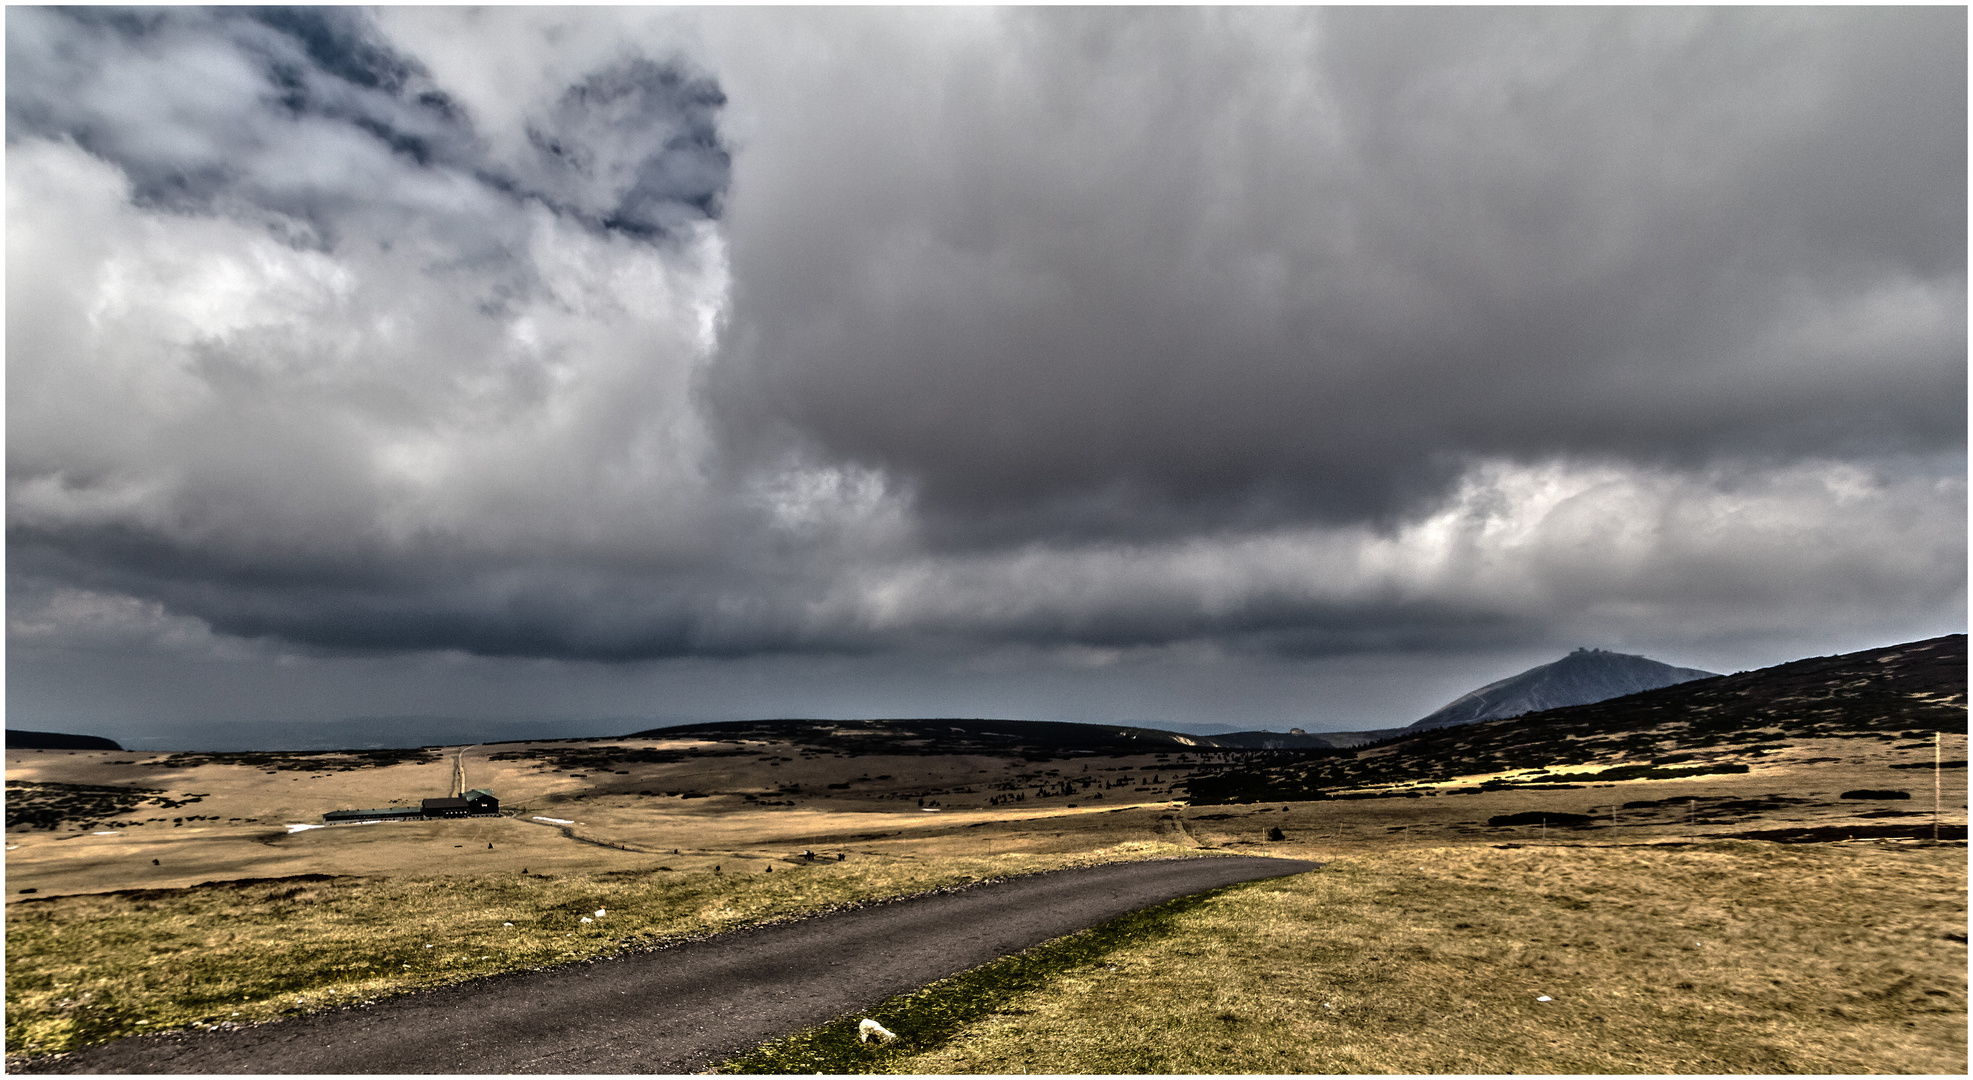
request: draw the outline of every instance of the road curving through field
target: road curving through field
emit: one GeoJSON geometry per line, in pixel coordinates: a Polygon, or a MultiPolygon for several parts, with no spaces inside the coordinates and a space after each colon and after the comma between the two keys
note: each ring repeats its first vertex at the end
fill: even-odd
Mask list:
{"type": "Polygon", "coordinates": [[[1224,886],[1312,871],[1319,863],[1242,855],[1108,864],[1037,874],[540,971],[502,975],[353,1008],[231,1031],[163,1034],[131,1038],[53,1058],[17,1063],[11,1073],[560,1074],[691,1073],[759,1044],[1034,945],[1164,901],[1224,886]]]}

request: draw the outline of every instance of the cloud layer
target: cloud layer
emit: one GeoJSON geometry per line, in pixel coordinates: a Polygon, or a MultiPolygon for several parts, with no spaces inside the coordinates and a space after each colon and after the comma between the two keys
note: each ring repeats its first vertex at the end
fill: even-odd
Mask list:
{"type": "Polygon", "coordinates": [[[1011,12],[978,36],[867,57],[873,75],[822,113],[775,108],[736,171],[734,333],[713,382],[732,437],[779,453],[785,437],[907,480],[953,542],[1072,532],[1110,537],[1224,521],[1393,519],[1445,495],[1473,458],[1598,457],[1692,465],[1732,457],[1953,449],[1964,437],[1964,58],[1947,11],[1908,19],[1820,12],[1179,12],[1011,12]]]}
{"type": "Polygon", "coordinates": [[[1159,654],[1287,659],[1647,642],[1731,650],[1819,625],[1839,639],[1936,631],[1964,621],[1966,13],[1958,9],[732,11],[11,9],[8,14],[9,596],[16,680],[50,656],[442,654],[618,663],[785,655],[1003,657],[1095,669],[1159,654]]]}

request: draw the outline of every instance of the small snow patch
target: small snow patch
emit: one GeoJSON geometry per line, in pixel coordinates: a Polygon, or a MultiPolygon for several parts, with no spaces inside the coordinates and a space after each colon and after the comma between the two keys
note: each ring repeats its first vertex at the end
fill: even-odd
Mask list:
{"type": "Polygon", "coordinates": [[[1535,999],[1539,1002],[1550,1002],[1554,999],[1548,996],[1540,996],[1535,999]]]}
{"type": "Polygon", "coordinates": [[[99,831],[91,833],[91,835],[102,836],[115,836],[120,834],[116,831],[99,831]]]}
{"type": "Polygon", "coordinates": [[[858,1025],[858,1036],[859,1042],[871,1042],[888,1043],[896,1040],[897,1036],[873,1019],[863,1018],[858,1025]]]}
{"type": "Polygon", "coordinates": [[[572,820],[549,818],[550,817],[535,816],[531,820],[560,824],[575,824],[572,820]]]}
{"type": "Polygon", "coordinates": [[[324,825],[314,824],[297,824],[291,823],[286,826],[289,834],[293,834],[308,830],[324,828],[324,825]]]}

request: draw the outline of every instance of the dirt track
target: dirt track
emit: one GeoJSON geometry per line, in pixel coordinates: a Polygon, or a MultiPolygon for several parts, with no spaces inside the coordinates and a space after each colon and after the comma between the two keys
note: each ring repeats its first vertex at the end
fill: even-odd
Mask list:
{"type": "Polygon", "coordinates": [[[1114,864],[1060,871],[721,936],[679,946],[547,970],[495,977],[352,1009],[235,1031],[137,1037],[14,1068],[14,1072],[123,1073],[507,1074],[690,1073],[784,1033],[824,1021],[1015,951],[1165,900],[1227,885],[1311,871],[1321,864],[1243,856],[1114,864]]]}

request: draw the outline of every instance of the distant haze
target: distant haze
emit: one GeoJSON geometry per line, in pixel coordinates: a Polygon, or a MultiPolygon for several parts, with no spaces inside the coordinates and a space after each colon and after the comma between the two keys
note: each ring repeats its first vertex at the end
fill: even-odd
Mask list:
{"type": "MultiPolygon", "coordinates": [[[[214,722],[178,725],[142,724],[137,733],[117,739],[127,749],[138,751],[204,751],[227,752],[279,750],[302,751],[464,745],[543,739],[602,737],[622,735],[651,725],[633,718],[574,721],[492,722],[442,717],[416,716],[361,718],[303,723],[249,722],[214,722]]],[[[119,725],[109,724],[104,730],[115,730],[119,725]]]]}
{"type": "MultiPolygon", "coordinates": [[[[1962,7],[1544,8],[8,8],[7,15],[8,724],[149,743],[346,740],[311,728],[356,717],[453,717],[461,734],[769,717],[993,717],[1324,731],[1391,727],[1581,644],[1724,672],[1965,629],[1967,11],[1962,7]]],[[[376,738],[423,741],[446,725],[390,723],[376,738]]]]}

